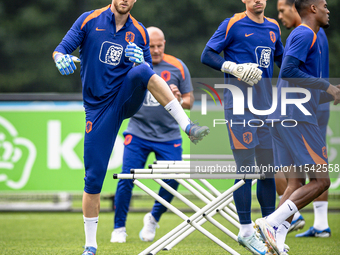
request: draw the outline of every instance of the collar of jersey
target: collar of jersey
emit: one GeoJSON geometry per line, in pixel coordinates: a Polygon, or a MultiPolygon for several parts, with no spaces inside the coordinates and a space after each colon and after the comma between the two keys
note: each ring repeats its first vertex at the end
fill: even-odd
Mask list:
{"type": "MultiPolygon", "coordinates": [[[[110,16],[113,22],[115,23],[115,16],[113,12],[111,10],[111,4],[110,4],[108,9],[104,12],[106,13],[110,16]]],[[[129,14],[128,18],[124,26],[123,25],[123,29],[124,27],[128,27],[131,23],[132,24],[131,14],[129,14]]]]}

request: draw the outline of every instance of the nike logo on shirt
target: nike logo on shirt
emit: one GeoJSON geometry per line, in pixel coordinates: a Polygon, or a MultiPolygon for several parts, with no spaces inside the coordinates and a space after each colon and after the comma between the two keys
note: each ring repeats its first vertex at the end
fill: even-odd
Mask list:
{"type": "Polygon", "coordinates": [[[246,32],[245,37],[248,37],[254,34],[255,33],[247,34],[246,32]]]}
{"type": "Polygon", "coordinates": [[[107,29],[99,29],[97,26],[96,31],[105,31],[107,29]]]}

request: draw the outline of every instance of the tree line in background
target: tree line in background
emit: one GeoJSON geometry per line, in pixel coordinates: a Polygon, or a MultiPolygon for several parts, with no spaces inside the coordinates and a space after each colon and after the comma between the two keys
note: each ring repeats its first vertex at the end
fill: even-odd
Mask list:
{"type": "MultiPolygon", "coordinates": [[[[81,92],[81,86],[79,68],[74,75],[66,76],[61,76],[56,68],[52,59],[52,52],[75,21],[83,12],[103,7],[111,3],[111,0],[16,0],[12,1],[0,0],[0,92],[81,92]]],[[[222,77],[221,73],[205,66],[200,61],[200,57],[205,45],[220,24],[225,18],[230,17],[235,13],[244,11],[245,7],[241,0],[219,0],[215,1],[199,0],[138,0],[131,12],[132,16],[143,23],[145,27],[156,26],[164,31],[166,38],[166,53],[173,55],[183,60],[189,68],[192,77],[222,77]]],[[[330,26],[326,31],[328,37],[330,50],[330,76],[336,78],[340,73],[340,31],[339,27],[340,21],[340,0],[327,0],[330,11],[330,26]]],[[[268,0],[265,16],[277,19],[276,0],[268,0]]],[[[279,21],[282,33],[283,44],[291,30],[286,30],[279,21]]],[[[279,69],[275,69],[276,76],[279,69]]],[[[77,50],[74,55],[79,55],[77,50]]]]}

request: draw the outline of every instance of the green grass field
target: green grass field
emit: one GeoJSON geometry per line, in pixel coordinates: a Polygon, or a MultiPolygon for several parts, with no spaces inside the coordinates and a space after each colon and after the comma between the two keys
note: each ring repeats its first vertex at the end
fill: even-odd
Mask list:
{"type": "MultiPolygon", "coordinates": [[[[20,255],[26,254],[53,255],[58,254],[79,255],[83,252],[84,238],[84,234],[82,216],[82,212],[57,212],[53,213],[41,212],[0,212],[0,240],[1,254],[20,255]]],[[[96,255],[121,254],[138,254],[152,243],[145,243],[140,241],[138,236],[139,232],[142,227],[142,220],[145,213],[129,213],[127,224],[127,242],[123,244],[114,244],[110,243],[110,238],[113,222],[113,212],[103,212],[100,214],[97,238],[99,248],[96,255]]],[[[330,212],[328,217],[332,233],[331,238],[294,238],[296,232],[289,234],[286,242],[291,248],[290,254],[313,254],[317,255],[324,254],[340,254],[340,212],[330,212]]],[[[162,251],[158,254],[180,255],[193,254],[229,254],[198,231],[196,231],[181,242],[170,251],[162,251]]],[[[157,230],[156,239],[161,237],[183,221],[178,216],[172,213],[166,213],[160,221],[160,228],[157,230]]],[[[241,254],[250,254],[249,252],[209,223],[202,225],[212,233],[241,254]]],[[[302,213],[306,220],[305,230],[313,224],[313,213],[311,213],[311,204],[302,213]]],[[[232,232],[237,233],[237,229],[219,216],[213,217],[229,228],[232,232]]],[[[339,208],[339,200],[330,201],[330,208],[339,208]]],[[[253,213],[252,216],[254,220],[258,217],[260,217],[260,213],[253,213]]],[[[258,208],[258,205],[254,204],[254,209],[258,208]]]]}

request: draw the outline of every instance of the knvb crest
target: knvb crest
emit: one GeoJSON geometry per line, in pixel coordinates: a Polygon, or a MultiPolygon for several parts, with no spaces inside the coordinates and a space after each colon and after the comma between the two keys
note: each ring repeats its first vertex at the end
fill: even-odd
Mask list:
{"type": "Polygon", "coordinates": [[[129,145],[131,142],[133,137],[131,136],[133,135],[128,134],[130,135],[126,135],[124,142],[124,145],[129,145]]]}
{"type": "Polygon", "coordinates": [[[129,42],[133,43],[135,39],[135,34],[129,31],[130,32],[126,32],[125,39],[129,44],[129,42]]]}
{"type": "Polygon", "coordinates": [[[271,51],[272,51],[270,47],[260,46],[258,46],[255,50],[257,61],[259,67],[267,68],[270,66],[271,56],[271,51]]]}
{"type": "Polygon", "coordinates": [[[171,73],[169,71],[165,70],[166,71],[162,71],[161,74],[161,79],[162,77],[164,81],[168,82],[171,78],[171,73]]]}
{"type": "Polygon", "coordinates": [[[87,121],[86,124],[86,133],[88,133],[92,131],[92,122],[91,121],[87,121]]]}
{"type": "Polygon", "coordinates": [[[252,133],[250,132],[245,132],[243,135],[243,140],[246,144],[250,144],[253,140],[252,133]]]}
{"type": "Polygon", "coordinates": [[[120,62],[123,52],[123,48],[121,45],[114,43],[106,41],[102,45],[99,57],[100,61],[107,64],[117,66],[120,62]]]}
{"type": "Polygon", "coordinates": [[[272,31],[270,31],[270,38],[273,43],[277,42],[276,41],[276,36],[274,32],[272,31]]]}
{"type": "Polygon", "coordinates": [[[327,149],[325,145],[322,149],[322,153],[323,157],[327,159],[328,158],[327,149]]]}

